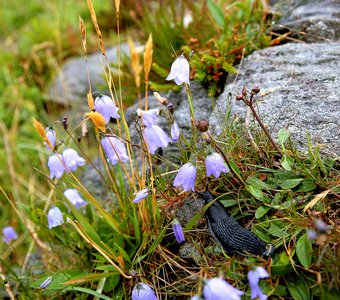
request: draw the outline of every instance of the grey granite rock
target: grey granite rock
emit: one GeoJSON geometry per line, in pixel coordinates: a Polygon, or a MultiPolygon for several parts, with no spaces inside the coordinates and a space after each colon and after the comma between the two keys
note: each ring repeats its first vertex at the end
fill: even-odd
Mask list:
{"type": "MultiPolygon", "coordinates": [[[[245,59],[240,69],[237,81],[233,84],[234,78],[229,78],[224,91],[217,100],[217,105],[210,119],[211,130],[218,135],[221,131],[221,119],[226,112],[228,94],[231,93],[233,100],[245,84],[250,89],[256,85],[261,89],[262,96],[258,105],[261,115],[274,133],[274,137],[280,128],[287,128],[301,150],[306,150],[306,132],[309,132],[313,142],[321,144],[323,153],[340,155],[340,149],[339,139],[340,133],[340,94],[339,90],[340,76],[340,43],[325,43],[303,44],[288,44],[269,48],[255,52],[245,59]]],[[[243,117],[246,110],[244,102],[232,101],[232,112],[243,117]]]]}
{"type": "MultiPolygon", "coordinates": [[[[85,56],[70,58],[64,65],[51,84],[49,91],[49,96],[51,100],[64,105],[68,105],[72,104],[77,105],[81,103],[87,104],[86,96],[88,91],[88,83],[86,61],[85,56]]],[[[98,52],[88,56],[88,64],[92,87],[92,91],[103,90],[99,87],[107,85],[103,73],[104,73],[102,64],[100,58],[105,63],[105,59],[101,52],[98,52]]],[[[106,52],[109,63],[118,63],[117,47],[113,47],[106,52]]],[[[121,44],[121,55],[129,55],[129,49],[128,44],[121,44]]]]}
{"type": "Polygon", "coordinates": [[[309,42],[324,42],[325,39],[334,41],[340,38],[340,0],[272,0],[270,2],[274,10],[274,12],[280,14],[280,20],[274,25],[274,31],[282,33],[289,31],[292,32],[290,36],[302,40],[309,42]]]}

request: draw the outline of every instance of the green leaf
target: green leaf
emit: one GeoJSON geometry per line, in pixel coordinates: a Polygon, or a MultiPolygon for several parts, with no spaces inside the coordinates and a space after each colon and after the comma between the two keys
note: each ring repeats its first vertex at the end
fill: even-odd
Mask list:
{"type": "Polygon", "coordinates": [[[252,177],[248,177],[246,181],[247,184],[254,186],[260,189],[270,189],[269,185],[261,180],[254,176],[250,176],[252,177]]]}
{"type": "Polygon", "coordinates": [[[255,214],[255,218],[258,219],[265,215],[270,209],[270,207],[265,206],[261,206],[256,210],[255,214]]]}
{"type": "Polygon", "coordinates": [[[308,192],[312,191],[316,189],[316,185],[314,180],[303,180],[303,181],[296,191],[297,192],[308,192]]]}
{"type": "Polygon", "coordinates": [[[260,200],[262,199],[264,195],[261,189],[258,188],[251,185],[247,185],[246,188],[256,199],[260,200]]]}
{"type": "Polygon", "coordinates": [[[284,252],[283,252],[274,257],[273,263],[271,267],[271,274],[274,275],[283,275],[288,274],[293,270],[292,265],[291,265],[289,256],[284,252]]]}
{"type": "Polygon", "coordinates": [[[310,239],[309,241],[307,234],[303,234],[298,240],[296,246],[296,253],[298,258],[300,262],[305,268],[309,268],[311,264],[312,258],[312,243],[310,239]]]}
{"type": "Polygon", "coordinates": [[[223,10],[215,3],[211,0],[207,0],[207,5],[212,17],[219,27],[224,28],[225,26],[225,20],[223,10]]]}
{"type": "Polygon", "coordinates": [[[85,293],[91,295],[92,295],[99,298],[100,299],[108,300],[112,300],[112,298],[101,294],[96,291],[86,288],[80,287],[79,287],[73,287],[67,290],[73,291],[74,290],[85,293]]]}
{"type": "Polygon", "coordinates": [[[238,203],[237,200],[229,199],[227,200],[220,200],[220,201],[223,205],[224,207],[228,207],[236,205],[238,203]]]}
{"type": "Polygon", "coordinates": [[[278,140],[279,144],[281,144],[282,147],[285,142],[286,142],[290,135],[289,131],[285,129],[280,129],[278,133],[278,140]]]}
{"type": "Polygon", "coordinates": [[[279,184],[280,185],[282,189],[291,189],[299,185],[304,179],[302,178],[298,178],[294,179],[288,179],[284,181],[279,184]]]}
{"type": "Polygon", "coordinates": [[[294,300],[310,300],[310,289],[307,282],[302,275],[298,277],[290,277],[287,281],[287,286],[290,293],[294,300]]]}
{"type": "Polygon", "coordinates": [[[291,171],[291,166],[293,165],[294,161],[292,158],[286,155],[285,154],[281,160],[281,164],[284,169],[288,171],[291,171]]]}

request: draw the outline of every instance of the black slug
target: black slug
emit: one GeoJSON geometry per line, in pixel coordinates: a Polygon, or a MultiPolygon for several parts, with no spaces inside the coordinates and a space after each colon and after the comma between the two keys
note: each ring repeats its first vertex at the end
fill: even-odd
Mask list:
{"type": "MultiPolygon", "coordinates": [[[[275,248],[272,244],[267,244],[256,236],[255,234],[245,229],[234,219],[227,213],[223,205],[217,200],[206,210],[205,214],[209,230],[220,246],[224,248],[228,255],[231,255],[235,253],[251,253],[255,255],[260,255],[270,257],[274,254],[275,248]]],[[[205,201],[205,205],[214,200],[212,193],[208,192],[201,193],[205,201]]]]}

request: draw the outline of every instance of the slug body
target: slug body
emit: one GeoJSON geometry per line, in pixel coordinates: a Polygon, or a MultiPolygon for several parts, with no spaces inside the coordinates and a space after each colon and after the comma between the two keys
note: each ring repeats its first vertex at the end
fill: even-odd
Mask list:
{"type": "MultiPolygon", "coordinates": [[[[227,213],[223,205],[217,200],[206,210],[205,214],[209,230],[220,246],[224,248],[229,255],[236,253],[251,253],[255,255],[260,255],[270,257],[274,254],[275,248],[272,244],[267,244],[256,236],[255,234],[245,229],[234,219],[227,213]]],[[[207,204],[214,200],[213,195],[209,192],[202,193],[206,205],[207,204]]]]}

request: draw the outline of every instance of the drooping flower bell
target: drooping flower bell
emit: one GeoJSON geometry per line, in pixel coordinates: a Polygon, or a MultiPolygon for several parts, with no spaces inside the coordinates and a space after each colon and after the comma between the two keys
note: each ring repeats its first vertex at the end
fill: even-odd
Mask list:
{"type": "Polygon", "coordinates": [[[64,219],[60,210],[58,207],[54,207],[50,209],[48,213],[48,223],[49,229],[50,229],[57,226],[61,225],[64,223],[64,219]]]}
{"type": "Polygon", "coordinates": [[[63,159],[61,155],[59,154],[54,154],[52,155],[51,155],[48,161],[48,165],[50,172],[50,179],[52,179],[55,177],[60,179],[64,172],[67,172],[67,169],[65,168],[63,159]]]}
{"type": "Polygon", "coordinates": [[[206,175],[207,177],[211,175],[212,174],[217,178],[219,177],[221,172],[227,173],[229,171],[225,164],[225,163],[221,155],[216,152],[214,152],[206,157],[205,163],[206,167],[206,175]]]}
{"type": "Polygon", "coordinates": [[[140,118],[141,117],[143,125],[146,127],[150,127],[157,124],[158,121],[159,111],[160,113],[159,109],[151,109],[144,111],[138,108],[137,110],[137,114],[140,118]]]}
{"type": "Polygon", "coordinates": [[[66,189],[64,192],[65,197],[78,209],[82,206],[86,206],[87,204],[87,202],[83,199],[78,191],[78,190],[69,188],[71,189],[66,189]]]}
{"type": "Polygon", "coordinates": [[[147,284],[145,283],[137,283],[134,287],[132,293],[132,300],[158,300],[153,289],[147,284]]]}
{"type": "Polygon", "coordinates": [[[94,106],[95,106],[96,111],[100,113],[104,118],[105,120],[105,124],[109,124],[110,118],[114,118],[117,119],[121,117],[117,113],[119,109],[115,104],[114,102],[109,96],[103,95],[99,95],[101,96],[96,97],[94,106]]]}
{"type": "Polygon", "coordinates": [[[123,162],[125,162],[129,161],[129,159],[124,143],[117,138],[112,136],[106,136],[102,138],[101,143],[107,157],[113,166],[114,165],[120,160],[123,162]]]}
{"type": "Polygon", "coordinates": [[[63,151],[62,156],[64,162],[68,169],[75,172],[78,166],[83,166],[86,162],[83,158],[79,156],[77,152],[74,149],[68,148],[63,151]]]}
{"type": "Polygon", "coordinates": [[[177,141],[179,139],[180,131],[178,124],[175,122],[174,122],[171,127],[171,135],[172,141],[177,141]]]}
{"type": "Polygon", "coordinates": [[[158,147],[167,147],[169,142],[171,142],[171,140],[161,127],[157,125],[152,125],[151,127],[147,127],[144,129],[143,136],[146,143],[148,147],[148,151],[152,154],[154,154],[158,147]]]}
{"type": "Polygon", "coordinates": [[[3,241],[8,244],[10,244],[12,241],[17,239],[18,237],[18,235],[15,230],[12,226],[6,226],[8,227],[4,227],[2,231],[3,235],[3,241]]]}
{"type": "Polygon", "coordinates": [[[149,194],[149,189],[145,188],[146,189],[143,189],[136,194],[135,198],[132,202],[135,204],[136,204],[145,199],[149,194]]]}
{"type": "Polygon", "coordinates": [[[261,278],[268,278],[269,276],[268,272],[262,267],[258,266],[257,266],[248,272],[248,277],[249,283],[251,290],[251,299],[259,298],[261,300],[266,300],[267,296],[263,293],[258,284],[261,278]]]}
{"type": "Polygon", "coordinates": [[[188,61],[184,56],[184,54],[183,54],[175,60],[172,65],[171,68],[170,72],[166,79],[167,80],[174,80],[177,85],[181,85],[184,82],[190,85],[190,81],[189,77],[190,73],[190,69],[188,61]]]}
{"type": "Polygon", "coordinates": [[[53,280],[53,276],[49,276],[48,278],[43,281],[40,285],[40,288],[43,289],[47,288],[52,282],[53,280]]]}
{"type": "Polygon", "coordinates": [[[184,242],[185,240],[183,229],[180,223],[177,219],[174,219],[173,223],[172,221],[172,226],[173,232],[178,243],[180,244],[184,242]]]}
{"type": "Polygon", "coordinates": [[[197,172],[196,168],[192,163],[188,162],[189,163],[184,164],[179,170],[173,182],[173,186],[178,187],[178,186],[182,186],[184,191],[186,191],[190,190],[194,191],[196,176],[197,172]]]}
{"type": "MultiPolygon", "coordinates": [[[[51,127],[47,127],[46,130],[46,136],[50,142],[50,145],[51,143],[52,147],[54,147],[56,140],[56,134],[55,129],[54,131],[51,127]]],[[[46,149],[48,150],[52,150],[50,146],[45,142],[46,149]]]]}
{"type": "Polygon", "coordinates": [[[220,278],[212,278],[207,280],[206,279],[205,284],[203,290],[203,295],[205,300],[241,300],[241,296],[243,295],[243,291],[241,291],[237,289],[228,283],[224,280],[220,278]]]}

